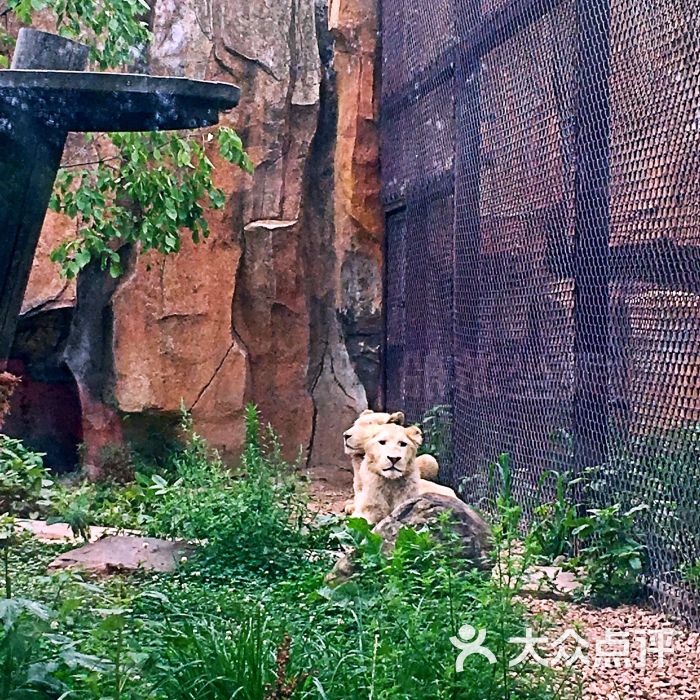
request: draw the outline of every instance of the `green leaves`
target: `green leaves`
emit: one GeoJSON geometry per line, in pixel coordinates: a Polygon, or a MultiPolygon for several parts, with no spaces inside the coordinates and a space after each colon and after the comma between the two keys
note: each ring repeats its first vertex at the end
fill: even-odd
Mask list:
{"type": "Polygon", "coordinates": [[[51,505],[53,494],[53,482],[43,464],[42,455],[26,448],[21,441],[0,434],[0,512],[10,512],[14,515],[35,517],[51,505]]]}
{"type": "Polygon", "coordinates": [[[244,150],[242,141],[237,133],[232,128],[222,127],[217,134],[217,139],[221,156],[227,161],[239,166],[247,173],[252,174],[254,170],[252,162],[244,150]]]}
{"type": "Polygon", "coordinates": [[[533,518],[528,538],[536,549],[536,553],[546,561],[550,562],[561,556],[572,554],[575,534],[571,531],[577,521],[578,513],[578,506],[575,502],[573,488],[582,480],[576,479],[571,479],[568,472],[559,472],[555,470],[550,470],[543,473],[539,481],[539,494],[541,499],[543,494],[543,487],[554,481],[555,500],[551,502],[543,502],[534,509],[533,518]]]}
{"type": "Polygon", "coordinates": [[[57,33],[67,38],[81,40],[91,37],[91,59],[102,68],[114,67],[133,63],[139,52],[144,50],[152,37],[146,21],[150,6],[143,0],[51,0],[8,0],[7,6],[24,24],[30,24],[35,13],[48,9],[55,16],[57,33]]]}
{"type": "Polygon", "coordinates": [[[53,617],[53,613],[44,605],[35,601],[23,598],[2,598],[0,601],[0,618],[5,632],[8,632],[17,622],[21,615],[25,614],[37,620],[44,621],[48,621],[53,617]]]}
{"type": "Polygon", "coordinates": [[[576,520],[571,533],[582,541],[576,562],[583,566],[585,572],[584,581],[584,591],[594,603],[602,605],[613,605],[623,602],[633,602],[640,592],[639,574],[642,570],[647,548],[636,538],[637,527],[636,520],[639,514],[647,509],[645,505],[639,505],[624,511],[619,503],[602,508],[589,509],[586,515],[576,520]]]}
{"type": "MultiPolygon", "coordinates": [[[[207,207],[221,210],[225,203],[225,194],[213,184],[213,164],[206,154],[206,144],[214,139],[212,133],[184,134],[158,132],[154,133],[112,133],[109,137],[117,152],[116,157],[100,160],[94,167],[75,170],[68,168],[59,171],[50,205],[51,209],[78,220],[78,233],[75,239],[64,242],[52,251],[51,259],[60,265],[63,276],[72,279],[93,260],[115,277],[123,272],[118,249],[126,243],[138,244],[142,253],[153,249],[166,255],[180,251],[182,231],[189,231],[195,244],[209,235],[209,227],[204,214],[207,207]]],[[[232,129],[219,129],[218,137],[223,157],[249,171],[252,167],[237,134],[232,129]]]]}

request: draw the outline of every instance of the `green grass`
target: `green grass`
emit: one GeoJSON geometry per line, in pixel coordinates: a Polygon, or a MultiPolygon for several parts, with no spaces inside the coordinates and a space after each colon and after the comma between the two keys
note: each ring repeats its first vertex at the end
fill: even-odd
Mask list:
{"type": "MultiPolygon", "coordinates": [[[[454,553],[448,537],[435,540],[427,533],[402,532],[392,557],[383,556],[377,539],[363,523],[312,517],[290,467],[281,463],[274,438],[264,439],[253,410],[248,415],[248,444],[240,469],[230,473],[188,426],[189,438],[158,481],[146,486],[146,497],[133,499],[133,513],[147,514],[146,527],[154,533],[207,539],[195,555],[173,574],[138,574],[95,581],[73,574],[42,575],[48,563],[61,549],[24,538],[11,547],[9,560],[14,596],[41,603],[40,614],[24,609],[0,631],[0,663],[11,664],[16,671],[0,688],[0,700],[12,698],[216,699],[275,700],[285,698],[401,700],[547,700],[576,698],[559,672],[534,665],[508,669],[508,662],[521,648],[507,641],[532,623],[507,583],[470,570],[454,553]],[[449,640],[465,623],[487,630],[486,644],[498,658],[493,666],[480,657],[468,657],[463,674],[455,671],[457,651],[449,640]],[[356,548],[357,574],[348,582],[332,589],[323,581],[340,549],[351,541],[356,548]]],[[[505,501],[495,531],[504,553],[517,525],[518,511],[505,501]]],[[[111,502],[126,503],[122,493],[134,485],[112,486],[111,502]]],[[[508,563],[506,576],[518,576],[517,565],[508,563]]]]}

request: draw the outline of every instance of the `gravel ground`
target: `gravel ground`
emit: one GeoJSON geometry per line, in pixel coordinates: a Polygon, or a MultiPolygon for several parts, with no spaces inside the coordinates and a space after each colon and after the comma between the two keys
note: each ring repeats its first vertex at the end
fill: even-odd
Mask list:
{"type": "Polygon", "coordinates": [[[599,609],[584,605],[537,599],[528,601],[529,610],[554,622],[554,628],[536,633],[547,639],[552,646],[549,650],[544,642],[540,648],[545,659],[552,658],[556,653],[557,646],[553,644],[563,633],[576,631],[590,646],[586,649],[572,636],[566,644],[567,657],[577,646],[584,650],[587,663],[577,660],[574,666],[583,676],[584,700],[608,699],[613,700],[641,699],[648,700],[700,700],[700,634],[673,623],[661,614],[635,606],[599,609]],[[660,654],[658,648],[662,636],[668,650],[660,654]]]}

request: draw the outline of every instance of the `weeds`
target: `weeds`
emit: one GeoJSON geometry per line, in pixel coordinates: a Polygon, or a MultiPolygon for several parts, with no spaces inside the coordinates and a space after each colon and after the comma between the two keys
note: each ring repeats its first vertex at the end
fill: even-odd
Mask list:
{"type": "Polygon", "coordinates": [[[526,541],[536,554],[547,562],[567,557],[563,563],[570,568],[579,570],[584,596],[593,603],[599,605],[614,605],[635,601],[641,593],[640,579],[646,558],[646,548],[637,536],[640,515],[647,511],[647,506],[642,503],[625,510],[619,502],[599,508],[588,508],[582,516],[583,506],[572,501],[572,495],[579,486],[588,501],[593,500],[591,492],[602,493],[600,469],[591,469],[578,479],[570,480],[567,473],[548,472],[542,479],[553,478],[555,482],[555,500],[535,508],[534,517],[526,541]]]}
{"type": "Polygon", "coordinates": [[[154,535],[176,536],[209,542],[204,555],[223,567],[232,566],[243,570],[276,575],[306,559],[304,551],[309,548],[317,532],[297,483],[287,466],[280,467],[276,440],[262,441],[258,414],[254,407],[249,407],[246,418],[247,438],[240,472],[231,472],[193,430],[188,418],[182,424],[188,436],[186,447],[173,458],[171,486],[163,482],[151,521],[146,523],[147,530],[154,535]]]}
{"type": "Polygon", "coordinates": [[[274,681],[274,657],[271,653],[268,624],[260,612],[244,615],[237,624],[226,623],[222,625],[210,620],[189,619],[167,632],[165,638],[166,653],[157,671],[159,678],[155,687],[169,698],[200,700],[215,700],[219,698],[240,698],[244,700],[265,700],[267,690],[274,681]]]}
{"type": "Polygon", "coordinates": [[[520,579],[531,554],[518,547],[521,513],[511,496],[510,464],[503,455],[497,466],[503,490],[494,524],[496,578],[471,569],[455,552],[448,523],[437,533],[403,530],[390,557],[382,552],[381,541],[361,519],[346,523],[312,517],[290,467],[281,461],[277,440],[263,429],[253,408],[248,411],[247,442],[239,470],[229,470],[185,420],[186,440],[161,474],[142,475],[134,485],[80,488],[82,502],[73,507],[91,519],[97,513],[112,512],[132,523],[138,518],[149,532],[201,539],[200,552],[173,574],[142,575],[87,584],[74,573],[39,577],[33,573],[56,553],[30,540],[11,547],[8,560],[16,592],[52,611],[45,621],[26,619],[29,654],[14,658],[13,689],[23,688],[33,663],[42,663],[41,697],[133,699],[166,700],[190,699],[295,700],[342,698],[461,700],[568,700],[572,697],[559,671],[526,664],[512,670],[508,663],[519,651],[509,640],[522,636],[527,623],[526,611],[516,597],[520,579]],[[449,640],[466,624],[487,631],[486,643],[496,656],[496,664],[471,656],[459,674],[454,666],[458,651],[449,640]],[[322,583],[340,543],[350,543],[358,550],[358,572],[349,582],[331,590],[322,583]],[[122,494],[133,488],[131,501],[122,494]]]}
{"type": "Polygon", "coordinates": [[[530,538],[539,555],[546,560],[553,561],[560,557],[573,554],[573,530],[576,526],[579,507],[573,499],[574,489],[581,480],[572,480],[568,472],[561,473],[553,470],[544,473],[540,480],[539,491],[541,497],[545,483],[553,480],[555,497],[552,502],[542,502],[534,509],[533,520],[530,530],[530,538]]]}
{"type": "Polygon", "coordinates": [[[601,605],[613,605],[625,602],[632,602],[638,598],[641,591],[640,576],[642,572],[646,549],[636,538],[636,516],[647,508],[642,505],[623,511],[619,503],[605,508],[590,509],[585,517],[577,519],[572,535],[581,539],[582,543],[579,555],[574,561],[583,565],[585,573],[583,580],[585,594],[593,603],[601,605]]]}
{"type": "Polygon", "coordinates": [[[0,434],[0,513],[9,512],[20,517],[36,517],[51,506],[53,495],[53,481],[43,463],[42,454],[31,451],[19,440],[0,434]]]}

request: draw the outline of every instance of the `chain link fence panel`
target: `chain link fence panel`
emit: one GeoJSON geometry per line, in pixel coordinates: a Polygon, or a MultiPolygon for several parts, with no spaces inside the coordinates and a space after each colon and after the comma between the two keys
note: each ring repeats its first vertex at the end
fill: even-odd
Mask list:
{"type": "Polygon", "coordinates": [[[387,231],[385,397],[389,410],[403,409],[414,422],[431,410],[449,434],[449,447],[441,454],[443,478],[474,503],[495,495],[489,466],[502,451],[511,454],[515,493],[528,514],[537,503],[543,474],[552,469],[576,474],[595,467],[603,480],[606,498],[629,507],[646,502],[641,535],[651,554],[645,580],[652,599],[661,607],[700,626],[700,186],[700,0],[388,0],[382,0],[383,53],[381,127],[383,195],[387,231]]]}

